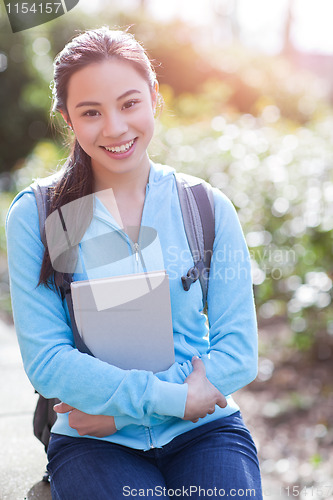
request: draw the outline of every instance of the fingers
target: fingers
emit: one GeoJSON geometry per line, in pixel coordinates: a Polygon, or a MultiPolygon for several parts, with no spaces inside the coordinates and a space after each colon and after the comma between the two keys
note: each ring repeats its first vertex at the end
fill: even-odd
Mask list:
{"type": "Polygon", "coordinates": [[[193,367],[193,371],[194,371],[200,375],[205,376],[206,374],[205,366],[202,360],[200,359],[196,356],[194,356],[191,361],[193,367]]]}
{"type": "Polygon", "coordinates": [[[75,408],[65,403],[61,402],[53,406],[54,411],[58,413],[66,413],[75,409],[75,408]]]}
{"type": "Polygon", "coordinates": [[[206,414],[201,414],[199,418],[192,419],[191,421],[194,423],[198,422],[199,420],[200,419],[205,418],[207,414],[213,414],[215,411],[215,407],[213,407],[208,410],[206,414]]]}
{"type": "Polygon", "coordinates": [[[219,407],[224,408],[227,406],[227,402],[225,397],[224,397],[220,392],[217,400],[216,403],[219,407]]]}

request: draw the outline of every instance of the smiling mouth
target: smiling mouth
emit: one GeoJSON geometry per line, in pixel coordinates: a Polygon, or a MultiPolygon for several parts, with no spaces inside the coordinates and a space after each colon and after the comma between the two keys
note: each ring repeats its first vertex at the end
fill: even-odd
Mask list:
{"type": "Polygon", "coordinates": [[[130,150],[136,140],[136,138],[120,146],[110,147],[102,146],[104,149],[112,153],[117,154],[121,154],[126,152],[130,150]]]}

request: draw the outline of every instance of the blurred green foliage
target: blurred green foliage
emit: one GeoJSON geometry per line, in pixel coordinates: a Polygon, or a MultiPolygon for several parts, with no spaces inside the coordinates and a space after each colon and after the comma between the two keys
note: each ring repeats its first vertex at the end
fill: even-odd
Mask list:
{"type": "MultiPolygon", "coordinates": [[[[0,50],[7,65],[6,69],[0,72],[0,86],[1,90],[0,97],[1,116],[0,125],[0,173],[10,170],[16,163],[24,158],[38,141],[47,134],[47,93],[41,88],[34,85],[34,76],[31,70],[32,66],[27,54],[24,36],[18,33],[14,46],[7,37],[0,35],[0,50]]],[[[4,20],[0,18],[0,25],[4,20]]]]}
{"type": "MultiPolygon", "coordinates": [[[[191,124],[181,124],[178,116],[169,115],[161,119],[156,143],[151,150],[155,160],[172,165],[178,169],[207,179],[210,183],[223,191],[235,205],[245,233],[251,256],[256,299],[260,319],[269,320],[276,316],[288,318],[294,335],[290,342],[299,349],[308,350],[317,339],[326,336],[328,345],[333,333],[332,288],[333,268],[332,258],[333,240],[333,171],[332,167],[333,151],[332,140],[333,114],[328,106],[320,118],[311,120],[305,125],[282,117],[276,104],[270,104],[262,109],[261,115],[256,117],[249,114],[220,114],[191,124]]],[[[171,102],[167,102],[167,108],[180,108],[179,98],[174,99],[169,91],[171,102]]],[[[198,94],[191,104],[201,110],[202,103],[198,94]]],[[[203,95],[202,100],[206,101],[209,96],[203,95]]],[[[326,355],[332,355],[329,346],[326,355]]]]}
{"type": "MultiPolygon", "coordinates": [[[[318,339],[326,341],[327,350],[321,357],[332,356],[333,327],[332,294],[333,267],[332,262],[333,236],[333,111],[323,96],[322,87],[314,77],[299,72],[286,59],[255,54],[239,46],[221,49],[197,44],[189,28],[178,22],[164,25],[142,18],[138,15],[136,25],[131,29],[145,45],[150,55],[158,62],[157,71],[165,104],[156,128],[156,136],[150,148],[151,159],[171,165],[180,170],[205,178],[229,197],[237,209],[250,250],[259,320],[269,321],[278,316],[289,320],[293,335],[290,341],[297,349],[308,350],[318,339]]],[[[0,130],[10,142],[10,131],[15,129],[23,145],[7,142],[0,152],[6,151],[1,169],[11,168],[15,192],[29,184],[31,178],[52,172],[65,155],[60,137],[46,125],[48,111],[51,103],[48,85],[51,71],[51,59],[74,33],[72,18],[64,16],[44,29],[39,37],[24,32],[17,37],[16,57],[24,62],[15,63],[10,44],[1,46],[1,50],[7,50],[9,59],[8,69],[0,75],[5,84],[8,101],[2,96],[3,115],[0,121],[0,130]],[[36,128],[40,135],[25,132],[36,122],[45,124],[36,128]]],[[[126,26],[132,22],[123,14],[111,13],[105,24],[126,26]]],[[[9,203],[9,194],[3,194],[0,209],[3,215],[9,203]]],[[[76,27],[93,26],[93,20],[80,19],[76,27]]],[[[4,227],[0,231],[0,245],[4,256],[4,227]]],[[[1,268],[5,292],[7,279],[4,263],[1,268]]]]}

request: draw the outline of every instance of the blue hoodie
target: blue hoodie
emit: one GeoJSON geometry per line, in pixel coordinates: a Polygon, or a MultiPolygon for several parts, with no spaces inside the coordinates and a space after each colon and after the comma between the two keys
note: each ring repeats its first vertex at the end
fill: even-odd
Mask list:
{"type": "MultiPolygon", "coordinates": [[[[86,267],[89,256],[84,255],[84,245],[80,246],[81,271],[74,274],[74,280],[78,280],[141,272],[144,261],[147,271],[165,268],[169,276],[175,355],[175,362],[167,371],[156,373],[140,370],[124,370],[82,353],[75,348],[67,307],[58,293],[44,286],[37,286],[44,250],[40,235],[38,213],[34,195],[30,187],[18,194],[12,203],[7,216],[7,239],[11,294],[14,320],[25,370],[34,388],[47,399],[55,397],[88,414],[114,415],[117,432],[101,439],[144,450],[162,446],[180,434],[215,419],[228,416],[239,409],[231,395],[254,379],[257,372],[257,331],[251,278],[250,259],[236,212],[230,201],[219,190],[214,189],[216,235],[214,244],[208,291],[208,324],[202,310],[202,290],[198,279],[186,293],[181,285],[181,278],[194,263],[186,238],[174,175],[174,168],[151,163],[141,224],[157,231],[158,237],[154,244],[141,249],[143,259],[138,259],[132,242],[121,230],[105,206],[96,198],[92,220],[82,240],[91,239],[108,231],[116,230],[127,240],[128,256],[118,262],[86,267]],[[183,382],[192,370],[191,358],[198,355],[205,364],[207,378],[227,397],[227,405],[195,423],[183,420],[188,386],[183,382]]],[[[67,414],[59,414],[52,431],[61,434],[80,437],[76,430],[69,427],[67,414]]]]}

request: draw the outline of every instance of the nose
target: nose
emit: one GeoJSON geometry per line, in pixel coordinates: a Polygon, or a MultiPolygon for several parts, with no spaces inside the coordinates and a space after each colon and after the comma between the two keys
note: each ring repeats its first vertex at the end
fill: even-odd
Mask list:
{"type": "Polygon", "coordinates": [[[120,111],[114,111],[105,115],[103,126],[103,130],[102,133],[104,137],[109,137],[116,138],[122,135],[128,131],[128,125],[126,119],[120,111]]]}

